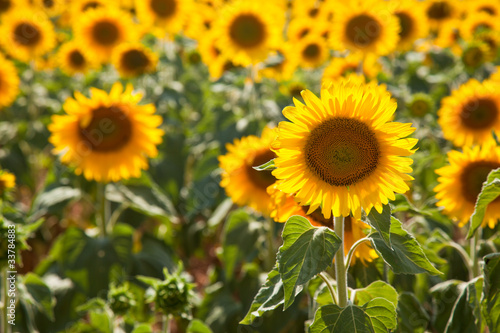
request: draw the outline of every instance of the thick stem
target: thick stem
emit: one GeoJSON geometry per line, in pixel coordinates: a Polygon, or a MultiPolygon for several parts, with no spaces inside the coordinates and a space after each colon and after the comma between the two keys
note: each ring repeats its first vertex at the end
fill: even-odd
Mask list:
{"type": "Polygon", "coordinates": [[[105,195],[105,190],[106,184],[98,182],[97,185],[99,207],[98,214],[98,221],[102,237],[106,237],[107,235],[107,224],[108,218],[107,207],[107,203],[105,195]]]}
{"type": "Polygon", "coordinates": [[[266,268],[269,270],[273,269],[276,259],[276,252],[274,244],[274,221],[270,218],[266,218],[267,224],[267,249],[266,264],[266,268]]]}
{"type": "Polygon", "coordinates": [[[170,315],[164,315],[163,318],[163,332],[166,333],[170,333],[170,319],[171,319],[170,315]]]}
{"type": "Polygon", "coordinates": [[[477,250],[479,238],[479,234],[480,230],[479,228],[474,234],[473,238],[471,238],[470,243],[470,258],[472,262],[472,273],[473,277],[478,277],[480,274],[479,260],[477,250]]]}
{"type": "Polygon", "coordinates": [[[344,249],[344,217],[334,217],[334,230],[338,237],[341,239],[342,243],[340,247],[335,256],[335,270],[337,282],[338,305],[341,307],[346,307],[348,301],[347,284],[347,280],[345,264],[344,249]]]}

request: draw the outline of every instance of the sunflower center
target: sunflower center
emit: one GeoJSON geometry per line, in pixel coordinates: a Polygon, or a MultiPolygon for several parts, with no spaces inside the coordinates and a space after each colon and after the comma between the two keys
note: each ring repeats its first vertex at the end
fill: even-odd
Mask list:
{"type": "MultiPolygon", "coordinates": [[[[482,188],[483,182],[487,180],[487,176],[491,171],[500,167],[500,163],[496,162],[482,161],[476,161],[478,162],[473,162],[466,166],[463,171],[461,177],[462,193],[466,200],[472,203],[475,203],[480,192],[482,188]]],[[[499,202],[500,198],[498,198],[493,201],[495,202],[499,202]]]]}
{"type": "Polygon", "coordinates": [[[122,61],[122,66],[129,70],[133,71],[137,71],[144,70],[149,64],[149,60],[147,56],[142,51],[138,50],[129,50],[123,54],[122,61]]]}
{"type": "Polygon", "coordinates": [[[45,8],[52,8],[54,5],[54,1],[52,0],[43,0],[43,4],[45,8]]]}
{"type": "Polygon", "coordinates": [[[84,12],[90,9],[95,9],[101,6],[101,4],[97,2],[89,2],[87,3],[83,6],[82,11],[84,12]]]}
{"type": "Polygon", "coordinates": [[[85,65],[85,59],[81,52],[77,50],[73,50],[69,55],[69,60],[72,66],[77,67],[81,67],[85,65]]]}
{"type": "Polygon", "coordinates": [[[381,34],[382,27],[377,20],[373,17],[369,15],[362,14],[354,17],[347,23],[346,30],[346,35],[349,40],[353,43],[357,45],[363,46],[367,46],[371,44],[376,41],[381,34]]]}
{"type": "Polygon", "coordinates": [[[132,125],[126,114],[118,107],[100,107],[92,111],[92,119],[88,125],[84,128],[80,128],[80,136],[82,140],[86,142],[93,151],[104,152],[116,151],[125,146],[132,136],[132,125]]]}
{"type": "Polygon", "coordinates": [[[231,24],[229,30],[229,34],[232,41],[238,45],[243,48],[250,48],[255,47],[259,45],[264,41],[266,32],[264,24],[255,16],[251,14],[243,14],[235,18],[231,24]]]}
{"type": "Polygon", "coordinates": [[[414,25],[414,23],[412,19],[408,14],[401,12],[396,14],[397,18],[398,17],[401,28],[399,35],[401,39],[404,39],[410,35],[413,29],[414,25]]]}
{"type": "Polygon", "coordinates": [[[469,128],[479,130],[491,128],[493,122],[497,120],[498,114],[498,109],[497,104],[493,100],[486,98],[482,98],[470,101],[464,105],[461,111],[460,116],[463,125],[469,128]]]}
{"type": "Polygon", "coordinates": [[[325,219],[321,211],[321,208],[318,208],[310,214],[307,215],[310,206],[301,206],[301,208],[305,215],[309,216],[313,221],[320,225],[333,229],[333,219],[325,219]]]}
{"type": "Polygon", "coordinates": [[[151,0],[150,4],[151,8],[155,13],[156,15],[160,17],[165,18],[172,16],[175,12],[177,7],[177,2],[174,0],[151,0]]]}
{"type": "Polygon", "coordinates": [[[434,2],[427,10],[427,16],[432,19],[437,20],[442,20],[448,18],[451,14],[451,8],[449,4],[445,1],[441,1],[437,2],[434,2]]]}
{"type": "Polygon", "coordinates": [[[342,70],[341,74],[342,76],[346,76],[352,73],[355,73],[358,69],[358,65],[356,64],[346,64],[342,70]]]}
{"type": "Polygon", "coordinates": [[[309,34],[310,30],[310,29],[306,27],[307,28],[303,28],[300,32],[299,35],[300,39],[301,39],[307,35],[309,34]]]}
{"type": "Polygon", "coordinates": [[[255,156],[252,165],[247,165],[247,173],[249,177],[253,184],[264,190],[271,185],[275,183],[276,179],[272,174],[271,171],[266,170],[260,171],[253,169],[253,167],[259,166],[268,162],[276,157],[275,153],[270,150],[265,150],[255,156]]]}
{"type": "Polygon", "coordinates": [[[12,4],[10,0],[0,0],[0,13],[6,12],[11,6],[12,4]]]}
{"type": "Polygon", "coordinates": [[[107,21],[101,21],[94,25],[92,32],[92,35],[95,41],[104,46],[109,46],[115,44],[118,40],[120,35],[118,27],[114,23],[107,21]]]}
{"type": "Polygon", "coordinates": [[[487,14],[494,15],[496,14],[495,8],[493,7],[491,7],[486,5],[479,8],[480,13],[481,12],[486,12],[487,14]]]}
{"type": "Polygon", "coordinates": [[[307,167],[318,177],[325,182],[333,186],[349,186],[355,184],[368,176],[377,168],[380,156],[380,150],[378,142],[374,134],[366,124],[356,119],[337,117],[325,121],[314,129],[311,132],[305,146],[305,158],[307,167]]]}
{"type": "Polygon", "coordinates": [[[321,52],[320,47],[316,44],[310,44],[303,50],[302,54],[304,58],[313,60],[319,57],[321,52]]]}
{"type": "Polygon", "coordinates": [[[14,40],[18,43],[24,46],[32,47],[38,44],[41,40],[41,33],[37,27],[29,23],[19,23],[14,30],[14,40]]]}

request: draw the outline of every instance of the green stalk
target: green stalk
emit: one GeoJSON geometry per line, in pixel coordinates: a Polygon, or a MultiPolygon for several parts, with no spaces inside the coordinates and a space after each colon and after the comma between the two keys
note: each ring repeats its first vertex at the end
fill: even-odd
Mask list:
{"type": "Polygon", "coordinates": [[[107,214],[108,216],[107,207],[107,203],[105,195],[105,190],[106,184],[99,182],[98,181],[97,185],[99,208],[97,217],[101,233],[101,237],[107,237],[107,223],[108,219],[107,214]]]}
{"type": "Polygon", "coordinates": [[[325,283],[329,290],[333,300],[335,304],[338,304],[337,297],[337,296],[333,287],[330,281],[325,272],[321,272],[323,273],[319,273],[318,275],[325,283]]]}
{"type": "Polygon", "coordinates": [[[348,300],[347,285],[347,281],[344,252],[344,216],[334,217],[334,230],[337,235],[342,241],[340,247],[335,256],[335,270],[337,282],[338,305],[341,307],[346,307],[348,300]]]}
{"type": "Polygon", "coordinates": [[[479,276],[480,274],[479,260],[477,250],[479,238],[479,233],[480,227],[474,234],[473,238],[471,238],[470,243],[470,258],[472,262],[472,272],[473,278],[479,276]]]}
{"type": "Polygon", "coordinates": [[[267,270],[270,270],[274,267],[276,259],[276,252],[274,244],[274,221],[270,218],[266,218],[267,224],[267,242],[268,244],[267,248],[266,266],[267,270]]]}

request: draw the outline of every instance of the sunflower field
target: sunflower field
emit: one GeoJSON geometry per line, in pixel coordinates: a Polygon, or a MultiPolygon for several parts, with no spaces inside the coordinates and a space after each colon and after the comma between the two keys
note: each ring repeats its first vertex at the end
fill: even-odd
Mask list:
{"type": "Polygon", "coordinates": [[[0,333],[183,333],[366,333],[500,333],[500,0],[0,0],[0,333]]]}

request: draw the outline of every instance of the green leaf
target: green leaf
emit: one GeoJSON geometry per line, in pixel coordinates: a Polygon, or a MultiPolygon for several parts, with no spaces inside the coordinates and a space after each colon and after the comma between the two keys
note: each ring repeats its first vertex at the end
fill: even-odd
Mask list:
{"type": "Polygon", "coordinates": [[[335,233],[330,229],[326,227],[313,227],[306,218],[298,216],[292,216],[286,223],[282,234],[283,244],[279,249],[277,259],[279,270],[284,287],[285,293],[285,309],[289,307],[293,302],[295,297],[295,291],[297,287],[306,283],[316,275],[331,266],[336,252],[341,245],[341,241],[335,233]]]}
{"type": "Polygon", "coordinates": [[[213,331],[206,325],[201,321],[197,319],[192,320],[187,328],[187,333],[212,333],[213,331]]]}
{"type": "Polygon", "coordinates": [[[448,280],[443,282],[436,285],[429,290],[433,298],[433,307],[434,311],[432,318],[432,325],[436,330],[438,332],[444,332],[446,326],[449,318],[452,312],[454,304],[456,300],[459,296],[461,291],[459,286],[464,282],[456,280],[448,280]]]}
{"type": "Polygon", "coordinates": [[[469,332],[471,333],[480,332],[478,325],[481,317],[481,300],[480,302],[483,286],[483,277],[478,277],[467,283],[465,283],[461,286],[463,289],[460,295],[456,301],[453,308],[446,327],[444,333],[454,333],[469,332]]]}
{"type": "Polygon", "coordinates": [[[60,186],[46,191],[37,196],[33,204],[30,215],[32,220],[36,220],[46,214],[50,212],[54,212],[58,207],[64,207],[66,203],[72,200],[79,198],[81,195],[81,190],[79,189],[68,186],[60,186]]]}
{"type": "Polygon", "coordinates": [[[256,166],[252,168],[256,170],[258,171],[271,170],[272,170],[276,169],[275,162],[274,164],[274,159],[271,160],[259,166],[256,166]]]}
{"type": "Polygon", "coordinates": [[[21,302],[36,308],[40,312],[44,314],[52,321],[54,321],[54,313],[53,309],[55,305],[56,301],[54,297],[50,288],[46,284],[39,276],[31,272],[26,274],[21,280],[20,288],[20,298],[21,302]]]}
{"type": "Polygon", "coordinates": [[[380,236],[384,241],[388,247],[392,249],[390,237],[391,217],[391,210],[389,205],[384,205],[382,213],[378,213],[377,209],[372,209],[370,213],[367,217],[368,217],[368,221],[371,226],[376,230],[377,230],[380,236]]]}
{"type": "Polygon", "coordinates": [[[133,333],[153,333],[153,332],[152,328],[150,324],[148,324],[142,323],[144,324],[140,324],[136,326],[135,326],[132,332],[133,333]]]}
{"type": "Polygon", "coordinates": [[[396,307],[389,301],[382,298],[374,298],[362,306],[348,305],[343,308],[333,304],[320,307],[315,315],[314,321],[310,328],[310,333],[321,333],[325,332],[336,333],[363,333],[367,332],[374,333],[386,333],[396,327],[396,307]]]}
{"type": "Polygon", "coordinates": [[[398,294],[396,290],[390,285],[383,281],[375,281],[365,288],[356,290],[355,296],[356,304],[360,306],[366,304],[371,300],[377,298],[383,298],[387,300],[393,304],[396,309],[398,302],[398,294]]]}
{"type": "Polygon", "coordinates": [[[483,314],[490,330],[490,332],[500,332],[500,316],[497,315],[500,313],[500,253],[493,253],[484,257],[484,297],[482,302],[483,304],[483,314]]]}
{"type": "Polygon", "coordinates": [[[402,227],[402,223],[394,217],[391,217],[391,234],[392,250],[385,242],[378,233],[373,233],[369,235],[374,248],[395,273],[400,274],[415,274],[427,272],[432,275],[443,274],[438,270],[429,262],[417,240],[402,227]]]}
{"type": "Polygon", "coordinates": [[[472,214],[471,219],[469,231],[467,238],[470,239],[474,235],[476,231],[481,225],[483,221],[486,212],[487,206],[499,196],[500,196],[500,168],[490,172],[487,179],[484,183],[476,201],[474,213],[472,214]]]}
{"type": "MultiPolygon", "coordinates": [[[[266,282],[260,289],[254,299],[248,312],[240,324],[245,325],[251,325],[255,319],[262,316],[265,312],[273,310],[284,303],[284,286],[277,268],[275,267],[268,275],[266,282]]],[[[295,296],[302,291],[302,286],[298,286],[295,291],[295,296]]]]}
{"type": "Polygon", "coordinates": [[[419,333],[423,333],[427,327],[430,319],[427,313],[414,294],[409,292],[404,292],[399,295],[397,311],[398,325],[397,332],[403,333],[408,332],[419,333]]]}

